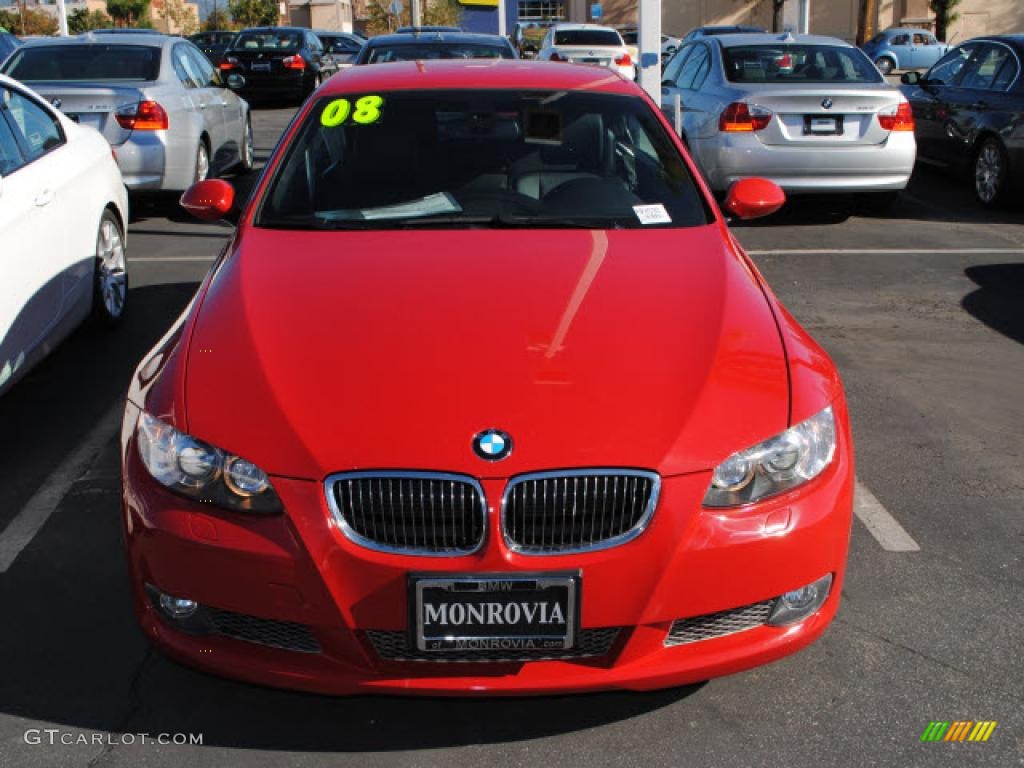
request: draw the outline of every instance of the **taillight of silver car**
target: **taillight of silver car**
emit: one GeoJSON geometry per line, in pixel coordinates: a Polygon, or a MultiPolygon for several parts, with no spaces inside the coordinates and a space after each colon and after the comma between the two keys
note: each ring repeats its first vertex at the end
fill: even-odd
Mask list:
{"type": "Polygon", "coordinates": [[[744,102],[733,102],[726,107],[721,114],[719,121],[719,131],[731,133],[759,131],[767,127],[772,117],[772,111],[756,105],[749,105],[744,102]]]}
{"type": "Polygon", "coordinates": [[[116,110],[115,117],[121,127],[128,130],[167,130],[169,126],[168,114],[160,104],[154,101],[144,100],[137,103],[123,105],[116,110]]]}
{"type": "Polygon", "coordinates": [[[915,127],[915,122],[910,103],[906,101],[902,101],[897,105],[893,106],[883,110],[878,113],[878,120],[880,125],[884,130],[891,131],[914,131],[915,127]]]}

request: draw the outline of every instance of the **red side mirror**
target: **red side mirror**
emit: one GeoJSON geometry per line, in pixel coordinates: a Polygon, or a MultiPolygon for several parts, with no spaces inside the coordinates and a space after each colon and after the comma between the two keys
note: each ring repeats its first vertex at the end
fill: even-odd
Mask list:
{"type": "Polygon", "coordinates": [[[195,183],[181,196],[180,203],[183,208],[198,219],[209,221],[215,221],[223,219],[229,215],[233,207],[235,193],[232,185],[224,180],[216,179],[210,179],[195,183]]]}
{"type": "Polygon", "coordinates": [[[770,180],[755,177],[742,179],[734,183],[729,189],[724,206],[727,211],[741,219],[752,219],[767,216],[777,211],[786,202],[785,194],[779,186],[770,180]]]}

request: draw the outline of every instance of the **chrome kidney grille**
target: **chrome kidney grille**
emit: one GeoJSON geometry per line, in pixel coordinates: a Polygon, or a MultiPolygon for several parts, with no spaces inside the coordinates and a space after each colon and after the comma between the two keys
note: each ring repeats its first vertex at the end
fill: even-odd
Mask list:
{"type": "Polygon", "coordinates": [[[595,469],[533,473],[512,478],[507,487],[503,501],[502,522],[505,539],[510,548],[520,553],[537,555],[575,553],[602,549],[621,544],[639,535],[647,525],[656,506],[660,488],[660,477],[655,473],[638,470],[614,469],[595,469]]]}
{"type": "Polygon", "coordinates": [[[394,553],[448,556],[472,553],[483,543],[486,526],[486,504],[481,486],[474,478],[446,473],[377,471],[344,473],[329,477],[326,482],[327,498],[334,517],[348,538],[368,548],[394,553]]]}

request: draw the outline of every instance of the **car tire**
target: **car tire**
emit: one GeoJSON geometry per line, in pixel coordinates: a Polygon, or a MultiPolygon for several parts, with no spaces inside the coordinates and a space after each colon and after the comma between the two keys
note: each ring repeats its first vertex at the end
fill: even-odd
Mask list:
{"type": "Polygon", "coordinates": [[[117,217],[111,210],[106,209],[101,217],[96,236],[94,269],[92,314],[97,321],[106,325],[116,325],[124,315],[128,285],[123,229],[117,217]]]}
{"type": "Polygon", "coordinates": [[[255,161],[253,132],[251,118],[247,116],[245,122],[245,127],[243,131],[243,136],[240,153],[240,168],[243,173],[247,173],[253,170],[255,161]]]}
{"type": "Polygon", "coordinates": [[[200,139],[197,150],[193,183],[205,180],[211,177],[210,172],[210,155],[209,150],[204,139],[200,139]]]}
{"type": "Polygon", "coordinates": [[[884,75],[889,75],[895,70],[895,62],[890,57],[884,56],[879,58],[874,62],[879,71],[884,75]]]}
{"type": "Polygon", "coordinates": [[[980,143],[974,157],[974,185],[976,198],[985,206],[998,206],[1006,196],[1010,178],[1009,157],[1001,142],[993,137],[988,137],[980,143]]]}

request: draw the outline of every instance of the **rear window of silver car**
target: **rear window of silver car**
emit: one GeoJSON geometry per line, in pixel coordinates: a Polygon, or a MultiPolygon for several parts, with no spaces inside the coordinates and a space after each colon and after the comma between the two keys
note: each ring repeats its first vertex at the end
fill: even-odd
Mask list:
{"type": "Polygon", "coordinates": [[[839,46],[789,44],[785,45],[748,45],[723,48],[723,61],[728,81],[740,83],[797,83],[804,82],[827,83],[882,83],[883,78],[870,61],[859,49],[839,46]]]}
{"type": "Polygon", "coordinates": [[[161,59],[161,48],[150,46],[82,44],[78,45],[24,46],[15,52],[2,69],[4,74],[23,82],[58,81],[117,82],[153,81],[158,79],[161,59]]]}
{"type": "Polygon", "coordinates": [[[620,46],[624,44],[617,31],[610,30],[566,29],[568,30],[555,30],[554,44],[560,46],[620,46]]]}
{"type": "Polygon", "coordinates": [[[507,46],[464,43],[424,43],[420,44],[402,44],[387,46],[374,46],[368,51],[367,64],[420,60],[455,59],[487,59],[512,58],[512,52],[507,46]]]}

